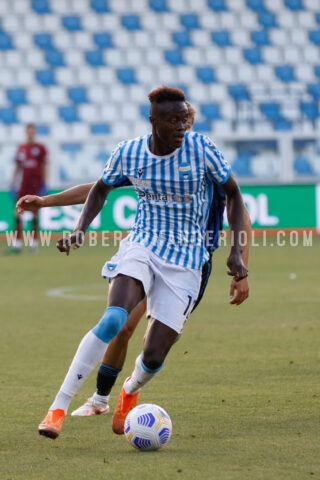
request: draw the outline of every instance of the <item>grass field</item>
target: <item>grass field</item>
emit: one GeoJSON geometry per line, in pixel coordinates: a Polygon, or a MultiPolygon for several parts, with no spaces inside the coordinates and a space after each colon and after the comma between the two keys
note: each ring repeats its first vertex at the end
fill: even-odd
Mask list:
{"type": "MultiPolygon", "coordinates": [[[[115,248],[85,247],[67,257],[59,253],[54,247],[43,247],[34,257],[25,252],[20,257],[1,257],[1,396],[0,436],[1,440],[0,480],[66,480],[103,479],[158,480],[165,479],[198,480],[300,480],[320,477],[320,452],[319,319],[320,301],[319,278],[320,238],[314,235],[312,247],[302,246],[302,236],[297,246],[290,246],[288,236],[283,247],[276,246],[277,238],[267,237],[265,247],[258,238],[251,250],[250,269],[251,298],[241,307],[228,306],[229,278],[226,274],[225,261],[228,251],[224,246],[215,253],[215,268],[204,299],[185,327],[184,334],[168,356],[164,370],[141,392],[139,403],[156,402],[170,413],[173,424],[173,433],[169,444],[159,452],[142,453],[133,449],[122,436],[113,435],[110,426],[111,416],[83,418],[66,417],[61,437],[54,441],[38,436],[37,429],[61,383],[82,335],[99,319],[104,307],[107,283],[100,278],[100,266],[115,248]]],[[[114,389],[110,404],[113,409],[122,382],[132,369],[134,359],[141,349],[143,332],[146,324],[144,319],[131,341],[126,364],[114,389]]],[[[73,400],[69,412],[91,395],[95,387],[95,371],[73,400]]]]}

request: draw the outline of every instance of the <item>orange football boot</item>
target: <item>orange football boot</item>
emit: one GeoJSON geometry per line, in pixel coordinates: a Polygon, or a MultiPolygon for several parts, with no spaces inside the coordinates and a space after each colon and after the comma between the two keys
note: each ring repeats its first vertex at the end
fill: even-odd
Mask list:
{"type": "Polygon", "coordinates": [[[56,409],[54,410],[49,410],[46,416],[39,426],[38,429],[39,434],[47,437],[53,439],[57,438],[59,435],[65,418],[65,414],[63,409],[56,409]]]}
{"type": "MultiPolygon", "coordinates": [[[[123,387],[122,387],[113,416],[112,421],[112,428],[113,432],[120,435],[124,434],[124,425],[126,417],[131,410],[135,407],[137,403],[137,399],[139,392],[132,394],[127,394],[123,387]]],[[[130,378],[129,376],[124,383],[130,378]]]]}

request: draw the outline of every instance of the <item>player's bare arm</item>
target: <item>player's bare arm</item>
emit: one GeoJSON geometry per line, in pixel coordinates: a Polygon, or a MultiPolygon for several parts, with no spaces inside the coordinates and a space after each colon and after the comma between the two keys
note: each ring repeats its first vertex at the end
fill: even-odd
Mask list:
{"type": "MultiPolygon", "coordinates": [[[[235,305],[239,305],[248,298],[249,294],[249,289],[248,276],[237,282],[233,276],[231,283],[230,288],[230,299],[231,299],[229,303],[235,305]]],[[[248,270],[249,256],[250,247],[251,239],[251,222],[248,210],[244,207],[244,223],[245,241],[242,248],[242,259],[245,266],[248,270]]]]}
{"type": "Polygon", "coordinates": [[[81,184],[70,188],[62,192],[57,193],[41,197],[36,195],[27,195],[22,197],[17,201],[16,205],[17,213],[20,215],[27,211],[31,211],[36,212],[41,208],[71,205],[84,204],[89,193],[94,183],[88,183],[86,184],[81,184]]]}
{"type": "Polygon", "coordinates": [[[76,249],[83,245],[84,236],[88,228],[91,223],[101,210],[104,205],[107,196],[109,192],[113,187],[112,186],[108,186],[100,179],[93,184],[87,197],[81,213],[77,224],[73,232],[70,236],[58,240],[57,245],[58,250],[69,255],[71,246],[76,249]]]}
{"type": "Polygon", "coordinates": [[[243,232],[244,226],[244,212],[245,208],[239,187],[232,174],[229,178],[222,188],[227,196],[227,215],[230,228],[231,246],[230,253],[227,262],[227,266],[230,268],[228,274],[234,277],[235,280],[238,281],[246,277],[248,273],[241,256],[242,251],[241,242],[241,232],[243,232]]]}

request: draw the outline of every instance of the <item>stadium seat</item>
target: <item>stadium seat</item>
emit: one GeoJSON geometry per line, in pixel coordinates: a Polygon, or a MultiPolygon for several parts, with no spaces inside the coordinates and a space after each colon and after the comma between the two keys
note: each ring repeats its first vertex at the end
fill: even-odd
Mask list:
{"type": "Polygon", "coordinates": [[[21,88],[9,88],[7,91],[7,97],[9,101],[10,102],[15,105],[25,104],[27,103],[26,94],[25,90],[21,88]]]}
{"type": "Polygon", "coordinates": [[[81,20],[79,16],[75,15],[68,15],[62,17],[62,27],[66,29],[73,32],[82,30],[81,20]]]}
{"type": "Polygon", "coordinates": [[[318,105],[316,101],[301,101],[300,106],[301,111],[302,115],[310,120],[315,121],[319,116],[319,109],[318,105]]]}
{"type": "Polygon", "coordinates": [[[295,77],[293,67],[290,65],[277,65],[275,68],[275,73],[276,75],[281,81],[286,82],[290,82],[295,81],[295,77]]]}
{"type": "Polygon", "coordinates": [[[197,14],[195,13],[187,13],[189,14],[184,14],[180,15],[180,20],[181,24],[185,29],[189,30],[200,29],[199,19],[197,14]]]}
{"type": "Polygon", "coordinates": [[[152,10],[158,13],[168,12],[168,9],[166,0],[149,0],[149,5],[152,10]]]}
{"type": "Polygon", "coordinates": [[[320,82],[318,83],[312,83],[307,86],[307,92],[313,97],[318,100],[320,100],[320,82]]]}
{"type": "Polygon", "coordinates": [[[10,125],[11,124],[18,123],[16,112],[15,108],[9,107],[3,107],[5,108],[0,108],[0,120],[2,123],[10,125]]]}
{"type": "Polygon", "coordinates": [[[63,54],[63,52],[56,49],[50,49],[52,50],[47,50],[45,53],[45,59],[49,66],[54,67],[52,68],[61,67],[65,65],[63,54]]]}
{"type": "Polygon", "coordinates": [[[39,70],[35,72],[35,75],[37,82],[45,86],[54,85],[56,84],[55,75],[55,73],[53,69],[46,69],[44,70],[39,70]]]}
{"type": "Polygon", "coordinates": [[[194,130],[203,133],[210,133],[212,130],[211,120],[196,120],[194,123],[194,127],[193,125],[194,130]]]}
{"type": "Polygon", "coordinates": [[[259,23],[262,27],[269,28],[273,28],[277,27],[276,15],[272,12],[268,11],[260,11],[258,14],[258,19],[259,23]]]}
{"type": "Polygon", "coordinates": [[[137,83],[137,81],[135,75],[135,70],[132,68],[120,68],[118,69],[117,70],[117,76],[118,80],[124,84],[132,84],[137,83]]]}
{"type": "Polygon", "coordinates": [[[63,107],[59,107],[59,115],[61,119],[62,120],[67,123],[70,123],[74,122],[79,121],[78,114],[76,106],[61,106],[63,107]]]}
{"type": "Polygon", "coordinates": [[[112,36],[108,33],[104,32],[100,32],[98,33],[94,33],[93,36],[93,40],[97,47],[102,48],[112,48],[113,46],[112,36]]]}
{"type": "Polygon", "coordinates": [[[203,67],[197,67],[196,70],[197,77],[201,82],[205,83],[209,83],[216,82],[216,79],[213,67],[205,66],[203,67]]]}
{"type": "Polygon", "coordinates": [[[200,107],[200,111],[201,113],[206,119],[211,120],[216,120],[221,118],[220,110],[219,109],[219,105],[215,103],[208,103],[206,104],[202,104],[200,107]]]}
{"type": "Polygon", "coordinates": [[[87,63],[93,67],[98,67],[106,65],[103,57],[103,54],[101,50],[93,50],[85,52],[85,59],[87,63]]]}
{"type": "Polygon", "coordinates": [[[302,0],[285,0],[285,6],[291,10],[296,11],[305,9],[304,8],[302,0]]]}
{"type": "Polygon", "coordinates": [[[211,39],[212,37],[212,42],[219,46],[220,47],[226,47],[232,45],[229,34],[229,31],[225,30],[219,30],[221,31],[216,31],[212,32],[211,39]]]}
{"type": "Polygon", "coordinates": [[[238,176],[251,176],[252,174],[250,168],[250,154],[247,152],[242,152],[244,153],[239,153],[239,154],[234,160],[232,164],[232,169],[235,175],[238,176]]]}
{"type": "Polygon", "coordinates": [[[245,84],[233,84],[228,87],[229,96],[230,95],[236,102],[243,101],[247,101],[251,98],[250,97],[248,90],[245,84]]]}
{"type": "Polygon", "coordinates": [[[181,49],[169,49],[171,50],[166,50],[164,53],[165,61],[172,65],[182,65],[185,63],[181,49]]]}
{"type": "Polygon", "coordinates": [[[96,12],[101,14],[110,12],[110,10],[108,6],[108,0],[92,0],[90,1],[91,9],[94,10],[96,12]]]}
{"type": "Polygon", "coordinates": [[[32,0],[31,6],[32,8],[37,14],[42,15],[51,13],[50,4],[49,5],[49,0],[32,0]]]}
{"type": "Polygon", "coordinates": [[[310,39],[315,45],[320,46],[320,29],[316,30],[311,30],[309,33],[309,37],[310,39]]]}
{"type": "Polygon", "coordinates": [[[269,34],[268,30],[264,29],[256,31],[251,31],[250,35],[251,37],[252,42],[256,44],[258,46],[265,46],[270,45],[269,34]]]}
{"type": "Polygon", "coordinates": [[[315,174],[308,159],[304,157],[300,156],[296,157],[295,157],[293,165],[294,169],[295,172],[300,175],[311,175],[315,174]]]}
{"type": "Polygon", "coordinates": [[[52,40],[52,35],[48,33],[38,33],[34,34],[34,44],[39,48],[45,50],[52,50],[54,47],[52,40]]]}
{"type": "Polygon", "coordinates": [[[261,50],[258,48],[245,48],[243,52],[243,56],[245,60],[249,63],[253,65],[264,63],[261,53],[261,50]]]}
{"type": "Polygon", "coordinates": [[[93,135],[106,135],[110,133],[110,127],[108,124],[104,123],[93,123],[95,124],[91,124],[90,128],[93,135]]]}
{"type": "Polygon", "coordinates": [[[188,47],[192,46],[192,42],[188,31],[186,29],[185,31],[175,32],[172,33],[172,38],[174,43],[179,47],[188,47]]]}
{"type": "Polygon", "coordinates": [[[216,12],[220,12],[227,11],[228,9],[225,3],[225,0],[208,0],[208,7],[212,9],[212,10],[216,12]]]}
{"type": "Polygon", "coordinates": [[[87,103],[88,102],[86,90],[84,87],[72,87],[68,88],[68,96],[71,101],[76,104],[85,103],[87,103]]]}
{"type": "Polygon", "coordinates": [[[140,30],[141,28],[140,21],[140,17],[137,15],[133,14],[129,15],[130,14],[126,15],[123,15],[121,19],[122,26],[126,29],[129,30],[140,30]]]}

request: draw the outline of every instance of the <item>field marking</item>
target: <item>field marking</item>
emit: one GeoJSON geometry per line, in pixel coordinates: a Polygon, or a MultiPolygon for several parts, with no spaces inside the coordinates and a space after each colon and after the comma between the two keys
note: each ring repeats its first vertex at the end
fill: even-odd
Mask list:
{"type": "Polygon", "coordinates": [[[103,284],[96,284],[76,286],[65,286],[49,290],[45,292],[46,296],[64,299],[69,300],[97,301],[106,300],[107,297],[108,283],[103,284]],[[101,290],[104,289],[104,295],[98,295],[94,294],[86,295],[80,292],[87,290],[101,290]],[[81,291],[78,293],[74,292],[81,291]]]}

